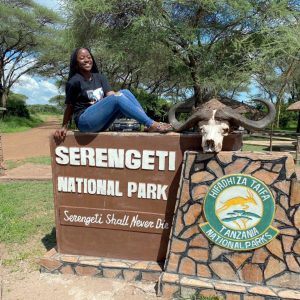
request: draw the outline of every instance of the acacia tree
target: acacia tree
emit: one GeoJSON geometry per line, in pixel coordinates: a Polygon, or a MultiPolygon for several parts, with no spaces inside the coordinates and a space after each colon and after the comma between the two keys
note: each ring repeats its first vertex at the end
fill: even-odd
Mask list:
{"type": "Polygon", "coordinates": [[[68,1],[68,10],[70,14],[71,26],[75,44],[79,45],[86,44],[91,46],[102,58],[101,62],[103,67],[116,82],[120,82],[150,90],[153,86],[155,91],[162,93],[168,91],[184,94],[189,90],[199,103],[205,100],[207,92],[222,93],[230,91],[238,91],[246,88],[255,74],[261,72],[262,66],[271,59],[281,57],[288,59],[294,54],[299,42],[297,38],[299,30],[299,6],[298,1],[223,0],[219,1],[207,0],[155,0],[151,1],[143,0],[138,1],[130,0],[84,0],[80,1],[68,1]]]}
{"type": "Polygon", "coordinates": [[[7,97],[12,87],[19,79],[23,75],[30,72],[36,72],[45,68],[44,62],[40,60],[43,54],[48,53],[54,45],[58,31],[57,26],[61,20],[59,16],[54,12],[30,0],[15,0],[11,1],[5,0],[0,0],[0,65],[1,91],[1,106],[6,107],[7,97]]]}
{"type": "Polygon", "coordinates": [[[65,96],[61,94],[60,94],[58,95],[57,95],[49,99],[49,103],[53,105],[59,109],[61,111],[63,111],[65,107],[65,96]]]}
{"type": "Polygon", "coordinates": [[[116,87],[141,88],[151,94],[161,94],[169,92],[179,91],[181,74],[185,73],[177,73],[172,66],[172,54],[169,49],[162,44],[158,43],[146,28],[141,29],[141,22],[147,12],[149,1],[144,0],[138,1],[134,0],[88,1],[83,1],[66,1],[65,5],[65,9],[69,14],[67,18],[69,21],[69,41],[71,41],[72,48],[83,46],[87,46],[91,48],[99,66],[103,72],[107,74],[110,80],[116,87]]]}
{"type": "Polygon", "coordinates": [[[279,127],[279,124],[281,113],[283,103],[288,101],[290,98],[292,102],[298,92],[297,89],[297,69],[299,68],[299,64],[300,60],[296,56],[289,59],[289,56],[283,60],[277,60],[275,65],[273,64],[267,64],[261,68],[261,72],[256,73],[255,79],[264,94],[276,105],[276,110],[275,127],[279,127]]]}

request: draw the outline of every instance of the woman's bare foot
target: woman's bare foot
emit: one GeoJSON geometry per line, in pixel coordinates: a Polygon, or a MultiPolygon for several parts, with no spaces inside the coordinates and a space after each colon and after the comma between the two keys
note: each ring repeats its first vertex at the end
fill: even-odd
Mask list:
{"type": "Polygon", "coordinates": [[[144,129],[146,130],[143,131],[152,132],[156,132],[165,133],[171,131],[173,129],[171,124],[161,122],[157,122],[153,121],[155,122],[149,127],[144,129]]]}

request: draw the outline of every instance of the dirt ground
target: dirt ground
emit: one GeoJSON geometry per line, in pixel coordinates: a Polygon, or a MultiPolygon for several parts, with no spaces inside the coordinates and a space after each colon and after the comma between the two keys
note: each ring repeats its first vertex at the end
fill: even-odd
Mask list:
{"type": "MultiPolygon", "coordinates": [[[[157,299],[155,292],[155,283],[147,284],[139,282],[130,282],[101,278],[80,277],[73,275],[55,275],[36,272],[24,273],[17,272],[4,275],[0,280],[1,290],[0,299],[3,300],[74,300],[122,300],[126,299],[131,300],[152,300],[157,299]]],[[[162,300],[165,298],[158,298],[162,300]]]]}
{"type": "Polygon", "coordinates": [[[50,156],[49,141],[50,135],[54,132],[56,128],[59,128],[59,122],[57,117],[51,116],[47,121],[40,126],[24,132],[14,133],[10,133],[2,134],[2,139],[4,160],[19,160],[32,157],[39,156],[50,156]]]}
{"type": "MultiPolygon", "coordinates": [[[[20,245],[16,244],[6,246],[0,243],[0,300],[125,300],[157,300],[156,293],[156,283],[128,282],[121,280],[102,278],[97,278],[69,275],[42,273],[39,272],[39,268],[38,261],[47,251],[42,241],[43,236],[38,234],[25,244],[20,245]],[[23,253],[16,259],[12,253],[23,253]],[[30,253],[30,257],[24,258],[24,257],[30,253]],[[12,261],[8,260],[13,257],[12,261]]],[[[163,297],[159,300],[168,300],[163,297]]]]}

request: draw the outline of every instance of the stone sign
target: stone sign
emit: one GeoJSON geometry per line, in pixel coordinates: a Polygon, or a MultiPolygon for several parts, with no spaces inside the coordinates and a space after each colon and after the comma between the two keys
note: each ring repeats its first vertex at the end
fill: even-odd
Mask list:
{"type": "MultiPolygon", "coordinates": [[[[141,260],[149,260],[160,261],[165,258],[180,176],[183,154],[185,150],[200,150],[201,138],[198,134],[175,134],[167,135],[143,133],[105,133],[91,134],[72,133],[68,134],[64,142],[58,145],[51,139],[51,147],[57,238],[58,249],[60,253],[141,260]]],[[[238,149],[241,145],[241,140],[228,136],[223,146],[238,149]]]]}
{"type": "Polygon", "coordinates": [[[293,184],[296,179],[295,168],[292,156],[287,153],[221,152],[217,154],[205,154],[187,150],[185,158],[175,211],[174,221],[171,231],[167,257],[159,283],[160,293],[171,298],[179,294],[183,294],[186,289],[192,294],[214,295],[229,299],[248,299],[248,295],[258,294],[250,299],[300,299],[299,283],[300,279],[300,229],[299,225],[300,207],[300,197],[296,194],[298,185],[293,184]],[[232,247],[228,247],[230,240],[237,240],[232,247]],[[211,225],[213,231],[209,231],[207,222],[211,225]],[[271,237],[263,236],[266,232],[271,237]],[[294,190],[291,196],[291,185],[294,190]],[[245,240],[243,234],[248,235],[245,240]],[[234,223],[232,217],[238,222],[234,223]],[[274,237],[270,232],[274,231],[274,237]]]}

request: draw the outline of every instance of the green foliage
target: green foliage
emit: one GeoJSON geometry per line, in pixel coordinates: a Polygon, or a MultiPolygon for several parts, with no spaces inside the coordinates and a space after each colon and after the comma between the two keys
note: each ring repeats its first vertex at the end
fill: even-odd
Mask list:
{"type": "Polygon", "coordinates": [[[156,95],[147,93],[143,90],[139,89],[140,90],[135,90],[134,93],[149,117],[155,120],[167,121],[167,115],[170,107],[170,103],[164,99],[160,98],[156,95]]]}
{"type": "Polygon", "coordinates": [[[73,39],[74,45],[88,45],[94,50],[102,69],[107,73],[113,82],[136,88],[145,88],[160,94],[168,94],[172,97],[180,97],[188,91],[200,99],[208,90],[215,93],[246,90],[253,76],[261,73],[266,63],[276,58],[285,59],[294,57],[300,47],[298,36],[299,28],[299,5],[293,1],[217,1],[207,0],[203,1],[175,0],[162,1],[106,0],[82,0],[65,3],[69,14],[70,35],[73,39]]]}
{"type": "Polygon", "coordinates": [[[52,182],[22,182],[20,183],[12,183],[0,184],[0,242],[9,243],[22,243],[32,238],[36,234],[42,231],[45,232],[49,232],[54,224],[52,182]]]}
{"type": "Polygon", "coordinates": [[[65,106],[65,96],[63,95],[57,95],[53,97],[49,100],[49,104],[50,103],[56,107],[58,111],[62,112],[64,110],[65,106]]]}
{"type": "Polygon", "coordinates": [[[27,98],[26,96],[19,94],[10,93],[7,104],[7,110],[6,115],[8,116],[12,116],[21,117],[29,119],[30,115],[27,107],[25,102],[27,98]]]}
{"type": "Polygon", "coordinates": [[[19,117],[13,116],[6,116],[1,120],[0,121],[0,132],[7,133],[18,132],[25,131],[31,128],[37,127],[39,125],[43,123],[43,122],[40,118],[36,116],[32,116],[28,118],[19,117]]]}
{"type": "Polygon", "coordinates": [[[60,42],[58,38],[61,30],[57,28],[62,21],[58,14],[53,11],[42,6],[31,0],[16,0],[12,1],[0,0],[0,38],[1,42],[0,53],[0,78],[3,89],[2,102],[2,106],[6,107],[6,97],[14,84],[17,82],[22,75],[30,72],[33,73],[39,70],[45,71],[51,67],[51,60],[46,61],[44,56],[50,56],[50,51],[54,48],[59,48],[60,42]]]}
{"type": "Polygon", "coordinates": [[[62,113],[61,109],[55,106],[46,104],[43,105],[39,104],[33,104],[35,105],[30,105],[29,104],[28,109],[31,114],[60,114],[62,113]]]}
{"type": "Polygon", "coordinates": [[[290,111],[287,110],[287,107],[291,104],[287,103],[283,103],[281,107],[281,112],[279,120],[279,124],[280,128],[287,128],[292,126],[293,124],[297,126],[298,114],[298,112],[290,111]]]}
{"type": "Polygon", "coordinates": [[[267,146],[256,145],[248,144],[244,143],[243,146],[242,151],[249,151],[260,152],[269,151],[269,147],[267,146]]]}

